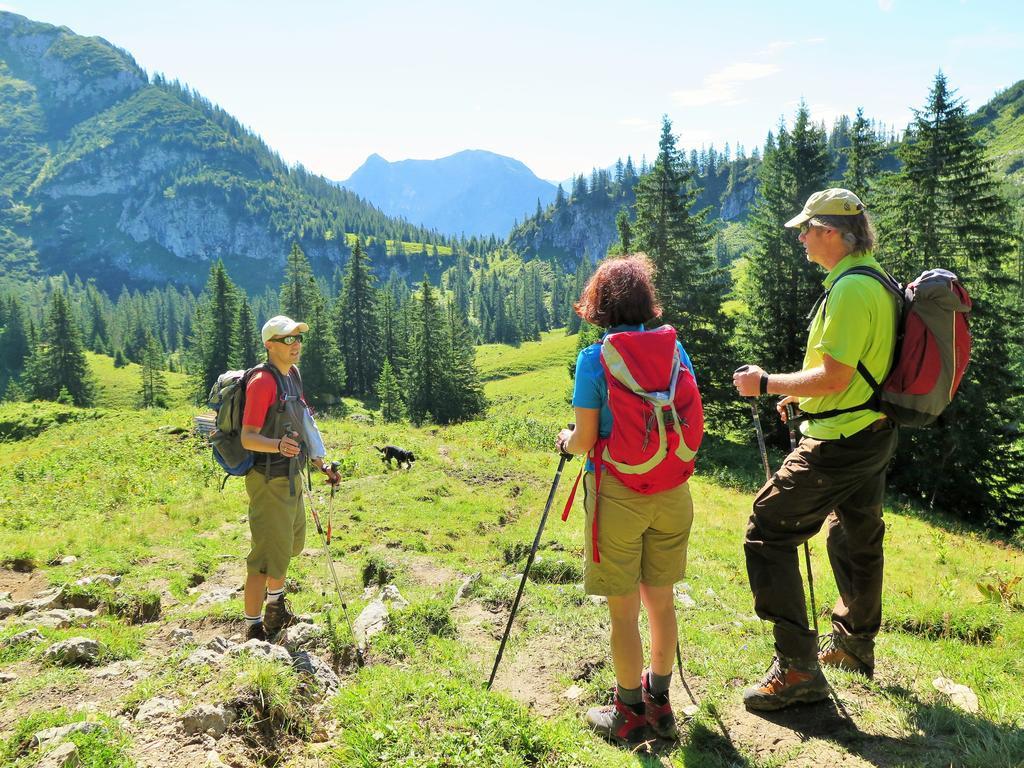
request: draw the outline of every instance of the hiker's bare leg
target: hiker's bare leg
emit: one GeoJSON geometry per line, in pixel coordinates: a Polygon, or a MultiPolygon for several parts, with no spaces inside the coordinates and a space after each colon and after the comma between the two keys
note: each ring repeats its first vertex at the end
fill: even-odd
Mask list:
{"type": "Polygon", "coordinates": [[[246,579],[244,593],[244,606],[246,615],[255,617],[261,615],[266,589],[276,590],[284,587],[285,580],[271,578],[261,574],[249,574],[246,579]]]}
{"type": "Polygon", "coordinates": [[[658,675],[669,675],[672,671],[678,633],[674,602],[673,586],[650,586],[641,583],[639,590],[640,597],[648,615],[651,640],[651,670],[658,675]]]}
{"type": "Polygon", "coordinates": [[[608,596],[608,604],[611,621],[611,644],[612,658],[618,684],[625,689],[639,688],[643,664],[643,648],[638,626],[640,606],[640,596],[638,591],[628,595],[608,596]]]}

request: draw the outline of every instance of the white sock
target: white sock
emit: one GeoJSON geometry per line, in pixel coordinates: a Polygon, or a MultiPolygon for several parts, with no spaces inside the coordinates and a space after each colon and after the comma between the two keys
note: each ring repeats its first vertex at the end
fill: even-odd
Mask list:
{"type": "Polygon", "coordinates": [[[268,603],[276,601],[282,597],[284,593],[284,587],[277,590],[273,590],[267,589],[267,595],[266,600],[268,603]]]}
{"type": "Polygon", "coordinates": [[[254,617],[247,615],[244,616],[247,626],[254,626],[262,621],[260,614],[254,617]]]}

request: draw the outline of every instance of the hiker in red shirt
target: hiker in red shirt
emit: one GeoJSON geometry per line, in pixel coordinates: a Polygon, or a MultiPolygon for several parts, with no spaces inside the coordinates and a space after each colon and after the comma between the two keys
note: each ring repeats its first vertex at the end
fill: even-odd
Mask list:
{"type": "Polygon", "coordinates": [[[653,288],[653,266],[643,253],[603,261],[574,306],[579,317],[606,330],[602,341],[579,352],[574,383],[575,428],[560,431],[555,444],[561,452],[588,455],[584,485],[586,518],[584,585],[587,593],[607,596],[611,623],[611,652],[617,683],[613,705],[588,710],[587,721],[594,730],[616,743],[634,746],[654,736],[677,739],[678,733],[668,694],[677,639],[673,584],[683,579],[693,511],[687,480],[693,469],[693,458],[703,430],[703,417],[691,363],[670,325],[646,332],[644,326],[662,313],[653,288]],[[639,624],[641,604],[647,610],[650,629],[651,665],[645,670],[639,624]]]}
{"type": "Polygon", "coordinates": [[[278,315],[267,321],[261,330],[268,362],[249,379],[242,421],[241,446],[258,454],[253,467],[245,476],[249,505],[248,516],[251,535],[251,549],[248,556],[244,598],[247,639],[272,639],[278,632],[296,621],[283,597],[287,569],[291,558],[302,551],[305,538],[305,519],[300,474],[306,458],[327,476],[331,484],[339,483],[339,476],[323,459],[321,439],[304,400],[297,364],[301,355],[303,334],[309,330],[307,325],[278,315]],[[264,593],[266,597],[266,610],[263,614],[264,593]]]}

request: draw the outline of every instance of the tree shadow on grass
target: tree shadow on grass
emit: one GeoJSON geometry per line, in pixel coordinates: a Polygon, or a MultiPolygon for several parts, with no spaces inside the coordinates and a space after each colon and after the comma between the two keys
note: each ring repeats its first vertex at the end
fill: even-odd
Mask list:
{"type": "Polygon", "coordinates": [[[908,711],[908,724],[913,733],[903,738],[863,732],[836,700],[771,712],[751,714],[790,730],[802,740],[817,739],[830,742],[880,768],[894,768],[898,766],[920,766],[928,768],[947,768],[952,765],[973,768],[1024,766],[1024,729],[1008,724],[997,723],[940,703],[922,702],[914,692],[898,686],[881,687],[882,695],[893,701],[900,710],[908,711]]]}

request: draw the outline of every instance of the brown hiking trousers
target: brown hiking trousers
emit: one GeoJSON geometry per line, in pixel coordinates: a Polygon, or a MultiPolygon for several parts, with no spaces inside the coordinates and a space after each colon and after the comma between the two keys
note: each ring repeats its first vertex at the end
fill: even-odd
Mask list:
{"type": "Polygon", "coordinates": [[[848,438],[821,440],[803,437],[780,469],[756,496],[744,543],[748,576],[758,617],[773,622],[776,651],[789,661],[812,662],[816,657],[818,641],[808,623],[798,548],[828,522],[827,551],[840,594],[832,614],[833,631],[843,647],[873,669],[873,642],[881,624],[884,522],[882,516],[886,470],[897,446],[898,430],[890,421],[882,419],[848,438]]]}

